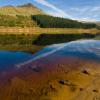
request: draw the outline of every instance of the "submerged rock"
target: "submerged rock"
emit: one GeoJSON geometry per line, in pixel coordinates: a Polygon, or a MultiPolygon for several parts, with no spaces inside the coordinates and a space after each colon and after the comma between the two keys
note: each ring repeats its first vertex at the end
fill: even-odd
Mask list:
{"type": "Polygon", "coordinates": [[[29,66],[30,69],[34,72],[41,72],[42,70],[43,69],[39,66],[29,66]]]}
{"type": "Polygon", "coordinates": [[[83,70],[82,73],[89,75],[90,75],[89,71],[87,70],[83,70]]]}
{"type": "Polygon", "coordinates": [[[60,80],[59,83],[63,85],[74,86],[76,86],[74,84],[67,80],[60,80]]]}

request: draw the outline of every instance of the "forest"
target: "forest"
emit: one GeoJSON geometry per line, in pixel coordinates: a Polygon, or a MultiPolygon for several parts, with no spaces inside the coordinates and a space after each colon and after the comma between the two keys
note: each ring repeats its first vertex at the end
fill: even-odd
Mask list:
{"type": "Polygon", "coordinates": [[[38,25],[40,25],[40,27],[45,28],[82,28],[86,29],[95,28],[97,27],[97,25],[93,23],[85,23],[79,22],[75,20],[72,20],[64,18],[56,17],[45,15],[35,15],[31,17],[33,18],[33,20],[37,21],[38,25]]]}

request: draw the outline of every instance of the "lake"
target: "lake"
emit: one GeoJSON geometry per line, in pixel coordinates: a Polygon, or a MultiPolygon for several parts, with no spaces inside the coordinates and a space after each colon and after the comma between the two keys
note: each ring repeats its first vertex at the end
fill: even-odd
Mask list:
{"type": "MultiPolygon", "coordinates": [[[[57,98],[61,98],[59,100],[63,100],[61,99],[67,95],[68,100],[75,98],[72,100],[80,100],[81,97],[85,97],[81,100],[86,100],[88,96],[87,95],[92,92],[91,88],[92,89],[97,89],[93,91],[97,91],[100,91],[100,41],[98,40],[77,40],[79,41],[74,41],[66,43],[56,44],[50,45],[45,47],[45,48],[34,54],[31,54],[23,52],[22,52],[0,51],[0,98],[3,98],[3,100],[7,100],[9,96],[9,100],[13,100],[15,98],[23,98],[26,100],[30,100],[34,98],[34,100],[43,100],[45,99],[58,100],[57,98]],[[72,93],[76,94],[78,95],[72,95],[74,94],[72,93]],[[57,99],[52,99],[54,97],[57,99]],[[82,94],[82,90],[84,90],[83,92],[82,94]]],[[[92,97],[97,93],[94,93],[94,95],[90,97],[92,97]]],[[[92,99],[87,99],[90,100],[92,99]]]]}
{"type": "Polygon", "coordinates": [[[12,67],[16,64],[22,62],[26,61],[32,57],[32,55],[27,53],[22,52],[18,52],[4,51],[0,51],[0,71],[11,68],[12,67]]]}
{"type": "Polygon", "coordinates": [[[75,41],[67,43],[56,44],[45,47],[45,48],[37,53],[36,53],[33,55],[28,53],[22,52],[16,52],[4,51],[0,51],[0,71],[14,67],[14,65],[21,66],[32,62],[39,59],[50,58],[52,61],[53,59],[51,59],[53,55],[54,57],[54,54],[56,59],[56,56],[60,56],[57,58],[62,57],[68,57],[66,56],[70,57],[68,56],[72,57],[76,57],[84,59],[94,60],[99,61],[100,59],[100,41],[98,40],[81,40],[79,41],[75,41]]]}

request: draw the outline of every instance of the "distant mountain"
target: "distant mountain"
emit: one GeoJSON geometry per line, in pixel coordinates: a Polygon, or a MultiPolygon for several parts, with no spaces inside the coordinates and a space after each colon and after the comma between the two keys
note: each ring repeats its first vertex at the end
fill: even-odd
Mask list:
{"type": "Polygon", "coordinates": [[[0,15],[14,15],[12,16],[18,15],[22,15],[27,16],[40,14],[44,14],[44,12],[40,9],[34,6],[33,4],[29,3],[27,4],[26,4],[18,6],[11,6],[11,5],[0,7],[0,15]]]}

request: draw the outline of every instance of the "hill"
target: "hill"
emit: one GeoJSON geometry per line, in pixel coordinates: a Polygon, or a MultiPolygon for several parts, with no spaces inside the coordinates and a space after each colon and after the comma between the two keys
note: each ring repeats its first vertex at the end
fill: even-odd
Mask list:
{"type": "Polygon", "coordinates": [[[10,6],[12,5],[8,6],[0,7],[0,15],[10,15],[14,16],[19,15],[27,16],[40,14],[44,14],[44,12],[40,9],[36,7],[30,3],[27,4],[18,6],[10,6]]]}
{"type": "Polygon", "coordinates": [[[37,22],[33,20],[32,20],[31,16],[26,16],[18,15],[14,16],[8,15],[0,15],[0,26],[7,27],[37,27],[37,22]]]}
{"type": "Polygon", "coordinates": [[[82,28],[86,29],[95,28],[97,27],[97,25],[93,23],[86,23],[78,22],[78,21],[65,18],[55,17],[46,15],[42,15],[38,14],[40,15],[35,15],[33,16],[33,20],[36,20],[39,26],[40,24],[40,27],[45,28],[82,28]]]}
{"type": "Polygon", "coordinates": [[[0,26],[9,27],[34,27],[49,28],[82,28],[84,29],[97,28],[97,25],[93,23],[86,23],[78,22],[78,21],[65,18],[55,17],[48,15],[45,13],[40,9],[34,6],[33,4],[29,3],[27,4],[16,6],[8,6],[0,7],[0,26]]]}
{"type": "Polygon", "coordinates": [[[30,3],[29,3],[27,4],[26,4],[18,6],[13,6],[11,5],[0,7],[0,26],[9,27],[37,27],[37,22],[31,19],[33,18],[30,16],[40,14],[44,14],[44,12],[40,9],[36,7],[30,3]]]}

